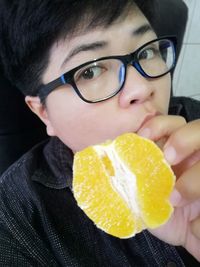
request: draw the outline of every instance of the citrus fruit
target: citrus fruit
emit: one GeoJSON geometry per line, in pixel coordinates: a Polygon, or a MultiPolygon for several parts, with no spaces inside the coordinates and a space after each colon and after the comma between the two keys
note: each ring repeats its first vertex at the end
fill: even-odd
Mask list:
{"type": "Polygon", "coordinates": [[[155,143],[149,140],[132,133],[126,133],[116,138],[115,140],[106,142],[103,144],[91,146],[75,154],[73,166],[73,193],[78,205],[95,224],[99,228],[112,235],[121,238],[129,238],[147,228],[155,228],[165,223],[173,212],[173,208],[169,201],[169,197],[175,182],[175,177],[172,170],[165,160],[162,152],[155,143]]]}

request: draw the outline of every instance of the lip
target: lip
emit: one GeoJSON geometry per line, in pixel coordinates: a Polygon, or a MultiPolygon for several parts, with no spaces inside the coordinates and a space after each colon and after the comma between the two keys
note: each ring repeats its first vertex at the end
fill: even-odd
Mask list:
{"type": "Polygon", "coordinates": [[[153,112],[155,113],[148,114],[145,116],[138,128],[136,132],[138,132],[145,124],[147,122],[153,118],[162,114],[159,112],[153,112]]]}

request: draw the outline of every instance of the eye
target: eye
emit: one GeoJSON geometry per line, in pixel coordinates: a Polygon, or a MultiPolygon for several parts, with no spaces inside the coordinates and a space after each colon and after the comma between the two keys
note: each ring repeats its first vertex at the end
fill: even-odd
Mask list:
{"type": "Polygon", "coordinates": [[[91,80],[99,77],[105,70],[105,68],[101,66],[90,66],[84,69],[79,70],[77,74],[76,72],[75,79],[76,81],[85,80],[91,80]]]}
{"type": "Polygon", "coordinates": [[[159,54],[159,53],[158,49],[152,48],[154,47],[150,48],[150,47],[142,51],[141,52],[139,55],[139,60],[148,60],[152,59],[159,54]]]}

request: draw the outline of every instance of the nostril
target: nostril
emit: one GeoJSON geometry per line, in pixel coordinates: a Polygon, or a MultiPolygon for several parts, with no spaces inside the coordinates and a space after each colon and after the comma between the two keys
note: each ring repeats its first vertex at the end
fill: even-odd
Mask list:
{"type": "MultiPolygon", "coordinates": [[[[130,102],[130,104],[141,103],[139,102],[143,101],[143,97],[142,99],[137,98],[139,99],[132,99],[130,102]]],[[[151,92],[150,93],[148,97],[150,99],[154,97],[154,92],[153,91],[151,92]]],[[[146,98],[145,97],[145,99],[146,99],[146,98]]]]}
{"type": "Polygon", "coordinates": [[[131,99],[130,104],[134,104],[137,100],[132,100],[131,99]]]}
{"type": "Polygon", "coordinates": [[[154,97],[154,91],[152,91],[150,95],[151,98],[154,97]]]}

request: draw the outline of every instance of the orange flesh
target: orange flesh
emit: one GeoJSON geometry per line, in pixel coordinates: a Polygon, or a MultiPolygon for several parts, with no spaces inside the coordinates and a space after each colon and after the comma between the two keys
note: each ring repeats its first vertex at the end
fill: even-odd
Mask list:
{"type": "MultiPolygon", "coordinates": [[[[112,142],[107,142],[101,146],[106,152],[100,155],[94,147],[89,147],[80,152],[75,155],[73,170],[74,174],[73,181],[73,192],[79,206],[87,215],[99,228],[112,235],[122,238],[127,238],[133,236],[144,229],[157,227],[166,222],[172,214],[173,209],[168,200],[170,194],[173,188],[175,179],[174,175],[171,169],[164,160],[162,151],[152,142],[131,133],[120,136],[112,142]],[[121,163],[135,175],[136,183],[136,189],[135,196],[140,214],[135,212],[115,187],[112,182],[112,177],[114,180],[118,170],[115,163],[109,156],[107,149],[112,144],[115,151],[120,159],[121,163]]],[[[129,183],[125,185],[129,188],[129,183]]]]}

